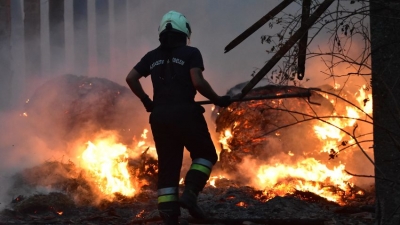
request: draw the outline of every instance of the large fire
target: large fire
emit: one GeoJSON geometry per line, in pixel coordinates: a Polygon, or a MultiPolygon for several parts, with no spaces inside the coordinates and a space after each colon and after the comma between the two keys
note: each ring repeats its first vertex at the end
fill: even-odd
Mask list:
{"type": "MultiPolygon", "coordinates": [[[[306,191],[314,193],[329,200],[341,204],[345,204],[344,197],[353,193],[347,193],[354,185],[352,181],[353,176],[345,172],[345,164],[340,162],[335,166],[328,166],[319,160],[311,157],[306,157],[292,163],[274,163],[264,164],[252,161],[241,163],[246,164],[245,168],[250,168],[257,164],[254,174],[252,183],[258,188],[262,189],[264,194],[263,199],[270,199],[277,195],[282,196],[295,191],[306,191]]],[[[350,145],[355,143],[354,139],[345,140],[349,135],[345,131],[353,130],[359,118],[366,114],[371,115],[372,109],[371,94],[367,95],[365,92],[366,89],[364,85],[355,95],[358,102],[355,104],[359,107],[351,106],[345,106],[345,113],[332,112],[332,116],[322,118],[316,122],[313,126],[314,133],[323,144],[322,149],[315,149],[315,151],[324,152],[329,154],[331,159],[337,156],[338,152],[333,149],[338,149],[338,145],[350,145]]],[[[227,152],[231,152],[228,143],[233,136],[231,129],[227,129],[221,132],[220,142],[222,146],[227,152]]],[[[335,98],[332,98],[328,95],[322,95],[333,104],[335,104],[335,98]]],[[[290,150],[286,155],[291,157],[294,155],[290,150]]],[[[215,176],[210,184],[214,186],[215,180],[215,176]]],[[[362,191],[356,194],[363,195],[362,191]]],[[[277,131],[276,136],[281,134],[277,131]]]]}
{"type": "Polygon", "coordinates": [[[128,155],[126,146],[114,142],[116,141],[111,136],[109,139],[97,140],[94,144],[89,141],[87,149],[82,154],[82,167],[90,171],[93,175],[95,181],[101,191],[107,196],[112,195],[115,193],[120,193],[126,196],[133,196],[136,191],[132,184],[130,175],[127,168],[128,160],[128,155]]]}
{"type": "MultiPolygon", "coordinates": [[[[264,195],[264,199],[270,199],[275,196],[282,196],[286,194],[291,193],[295,190],[312,192],[331,201],[342,203],[343,197],[348,189],[355,185],[351,182],[353,177],[345,172],[345,163],[340,163],[335,166],[331,167],[312,157],[305,157],[292,163],[269,163],[259,164],[254,171],[252,184],[263,191],[264,195]]],[[[148,130],[145,129],[140,140],[136,140],[136,145],[133,150],[118,142],[114,135],[92,140],[87,142],[87,147],[82,153],[80,157],[81,161],[81,166],[92,174],[94,181],[105,196],[112,197],[115,193],[119,193],[125,196],[134,196],[140,187],[134,174],[130,173],[128,166],[129,157],[135,157],[139,154],[149,150],[149,146],[154,146],[146,141],[148,130]],[[136,153],[132,155],[132,151],[136,153]]],[[[346,115],[341,115],[337,112],[333,112],[331,117],[325,118],[316,122],[313,127],[314,133],[323,144],[323,148],[314,150],[331,154],[339,154],[332,149],[337,148],[338,144],[344,141],[346,134],[343,130],[353,129],[354,126],[363,113],[372,113],[371,101],[365,101],[372,98],[365,93],[365,88],[361,88],[356,95],[360,107],[364,112],[353,106],[349,106],[345,107],[346,115]]],[[[228,141],[233,137],[232,132],[228,129],[221,134],[220,143],[229,151],[228,141]]],[[[216,187],[216,180],[230,176],[223,174],[215,174],[210,178],[209,185],[216,187]]],[[[286,156],[293,158],[294,154],[289,150],[286,156]]],[[[155,158],[156,157],[154,147],[150,147],[155,158]]],[[[354,143],[354,140],[345,140],[349,143],[354,143]]],[[[334,103],[335,99],[328,99],[330,102],[334,103]]],[[[279,131],[275,134],[279,137],[279,131]]],[[[325,98],[330,97],[326,94],[325,98]]]]}
{"type": "Polygon", "coordinates": [[[81,167],[89,172],[93,181],[106,198],[112,199],[116,193],[129,197],[131,197],[135,195],[140,187],[137,177],[132,177],[134,176],[129,169],[128,163],[130,158],[136,158],[146,150],[146,154],[150,154],[154,157],[156,157],[154,147],[148,147],[146,142],[148,130],[145,128],[139,140],[134,140],[135,144],[132,149],[121,143],[118,143],[116,136],[112,133],[107,133],[107,135],[101,135],[93,141],[87,141],[87,147],[79,157],[80,159],[81,167]]]}

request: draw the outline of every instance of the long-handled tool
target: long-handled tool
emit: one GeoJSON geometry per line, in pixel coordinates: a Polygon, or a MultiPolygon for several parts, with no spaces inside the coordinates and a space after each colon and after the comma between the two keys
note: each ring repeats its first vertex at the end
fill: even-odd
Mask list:
{"type": "MultiPolygon", "coordinates": [[[[274,94],[272,94],[255,96],[251,96],[242,98],[232,98],[232,102],[237,102],[246,101],[257,100],[274,99],[293,98],[298,98],[307,97],[309,103],[319,105],[321,104],[314,102],[313,103],[310,99],[311,95],[312,95],[311,91],[317,91],[321,89],[315,88],[309,88],[304,90],[307,90],[303,92],[292,93],[274,94]]],[[[208,104],[212,104],[214,103],[208,100],[204,100],[206,101],[197,101],[196,103],[203,105],[208,104]]]]}
{"type": "Polygon", "coordinates": [[[252,89],[278,62],[289,50],[307,32],[323,13],[335,0],[326,0],[320,4],[320,5],[314,12],[302,25],[285,43],[275,54],[258,72],[246,85],[242,90],[240,98],[244,98],[247,93],[252,90],[252,89]]]}

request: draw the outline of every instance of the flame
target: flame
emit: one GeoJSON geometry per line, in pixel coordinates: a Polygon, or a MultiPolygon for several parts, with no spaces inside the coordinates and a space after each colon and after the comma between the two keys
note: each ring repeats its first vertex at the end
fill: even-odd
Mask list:
{"type": "Polygon", "coordinates": [[[117,142],[117,134],[113,131],[105,131],[101,133],[91,141],[86,142],[87,146],[79,157],[81,161],[81,167],[89,172],[92,180],[103,194],[105,198],[112,199],[116,193],[129,197],[136,195],[136,189],[140,188],[144,183],[135,176],[135,172],[128,169],[128,159],[134,159],[140,157],[144,154],[148,154],[157,160],[156,148],[154,147],[154,143],[147,142],[147,137],[148,129],[144,129],[138,141],[134,135],[133,139],[133,143],[129,149],[126,145],[117,142]],[[133,177],[130,172],[134,175],[133,177]]]}
{"type": "Polygon", "coordinates": [[[147,129],[144,129],[143,133],[141,134],[141,138],[144,139],[138,142],[137,147],[141,147],[145,145],[146,143],[145,139],[147,139],[147,135],[148,131],[147,129]]]}
{"type": "Polygon", "coordinates": [[[115,143],[115,137],[112,136],[108,138],[97,140],[93,144],[91,141],[87,142],[87,148],[82,154],[82,167],[91,172],[94,180],[101,192],[110,197],[114,196],[115,193],[119,193],[125,196],[133,196],[135,193],[130,177],[127,166],[128,162],[128,158],[127,147],[121,144],[115,143]]]}
{"type": "Polygon", "coordinates": [[[325,165],[313,158],[307,158],[292,166],[280,164],[278,163],[272,166],[264,165],[260,166],[257,177],[258,177],[260,184],[270,189],[280,189],[283,194],[290,193],[294,190],[309,191],[333,201],[338,201],[340,197],[333,193],[322,188],[324,183],[332,184],[343,190],[347,189],[348,180],[349,180],[353,177],[345,173],[344,170],[345,166],[341,164],[331,170],[325,165]],[[287,184],[282,187],[276,187],[280,182],[289,178],[294,179],[291,184],[287,184]]]}
{"type": "MultiPolygon", "coordinates": [[[[331,118],[327,121],[330,123],[328,124],[323,122],[319,122],[320,125],[316,125],[314,126],[314,130],[316,134],[320,139],[325,140],[329,138],[338,140],[340,141],[344,135],[345,134],[341,134],[341,130],[336,127],[329,124],[331,124],[336,125],[340,125],[341,121],[341,119],[337,118],[331,118]]],[[[333,116],[337,116],[335,112],[333,116]]]]}
{"type": "MultiPolygon", "coordinates": [[[[347,135],[341,129],[345,130],[352,127],[356,125],[357,119],[361,118],[362,112],[354,106],[345,106],[346,111],[344,117],[338,117],[337,112],[333,113],[333,117],[325,120],[326,122],[319,121],[317,125],[314,126],[314,131],[318,138],[324,141],[324,145],[320,151],[330,153],[334,149],[336,149],[338,145],[343,139],[347,135]]],[[[361,88],[358,93],[357,101],[361,104],[367,98],[364,89],[365,88],[361,88]]],[[[366,113],[372,112],[372,103],[368,99],[368,104],[363,107],[366,113]],[[368,107],[371,106],[371,109],[368,107]]],[[[329,95],[324,95],[325,99],[326,97],[329,101],[329,95]]],[[[354,143],[353,139],[346,142],[354,143]]],[[[370,94],[368,98],[372,97],[370,94]]]]}
{"type": "Polygon", "coordinates": [[[222,134],[219,141],[222,145],[223,149],[228,150],[226,151],[231,152],[231,149],[229,148],[228,141],[233,136],[230,130],[231,129],[226,129],[223,134],[223,136],[222,134]]]}
{"type": "MultiPolygon", "coordinates": [[[[290,175],[290,177],[300,178],[306,182],[297,182],[293,187],[298,190],[309,191],[324,197],[329,200],[338,202],[340,200],[340,196],[329,191],[324,188],[323,184],[332,184],[338,187],[342,190],[346,190],[349,184],[349,180],[353,177],[343,172],[346,165],[340,164],[332,170],[330,170],[324,165],[314,159],[309,158],[297,164],[298,168],[284,168],[290,173],[286,173],[282,171],[279,172],[280,175],[290,175]],[[311,183],[308,181],[314,181],[311,183]]],[[[334,150],[338,148],[339,143],[354,143],[353,138],[349,141],[343,141],[347,133],[341,131],[352,127],[355,125],[362,112],[355,107],[351,106],[345,106],[345,114],[342,118],[337,116],[337,112],[333,113],[333,117],[326,120],[326,122],[319,121],[313,128],[316,135],[322,142],[323,146],[320,152],[332,153],[336,154],[338,153],[334,150]]],[[[357,100],[360,104],[366,97],[364,90],[365,88],[359,90],[359,96],[357,100]]],[[[273,172],[264,168],[264,174],[266,170],[273,174],[273,172]]],[[[328,95],[323,96],[329,100],[328,95]]],[[[282,165],[277,166],[282,170],[282,165]]],[[[366,112],[369,112],[367,108],[366,112]]]]}
{"type": "Polygon", "coordinates": [[[359,117],[359,115],[357,111],[354,107],[350,107],[348,106],[346,107],[347,115],[349,118],[353,118],[355,119],[350,119],[347,123],[347,125],[345,122],[345,126],[346,126],[350,127],[354,125],[359,117]]]}
{"type": "Polygon", "coordinates": [[[222,175],[217,175],[219,176],[211,176],[208,181],[209,185],[215,187],[216,187],[215,183],[217,179],[222,179],[226,177],[222,175]]]}
{"type": "Polygon", "coordinates": [[[62,214],[63,216],[63,211],[58,211],[57,214],[61,216],[62,214]]]}
{"type": "MultiPolygon", "coordinates": [[[[267,165],[265,162],[255,169],[252,184],[263,191],[254,197],[265,202],[275,196],[281,196],[298,191],[311,192],[332,201],[343,204],[343,196],[350,192],[354,184],[351,182],[353,177],[345,172],[345,165],[340,162],[335,162],[335,166],[328,166],[322,162],[314,158],[306,158],[296,159],[290,150],[284,155],[294,158],[295,161],[289,165],[281,163],[271,164],[267,165]]],[[[324,153],[329,153],[329,156],[336,155],[341,151],[337,151],[338,146],[355,143],[354,139],[345,140],[349,135],[344,131],[353,130],[357,123],[358,119],[362,117],[364,113],[372,114],[372,94],[366,94],[367,89],[364,85],[355,95],[357,102],[353,102],[360,107],[358,108],[353,106],[339,107],[340,111],[332,113],[332,117],[316,121],[313,127],[314,133],[321,143],[321,148],[314,150],[324,153]]],[[[221,134],[219,142],[223,145],[224,149],[231,151],[228,144],[234,135],[230,129],[226,129],[221,134]]],[[[330,99],[330,95],[321,92],[321,95],[334,105],[340,106],[337,98],[330,99]]],[[[218,177],[210,177],[209,184],[215,187],[215,182],[218,177]]],[[[276,131],[275,136],[280,137],[280,131],[276,131]]],[[[334,88],[339,89],[340,85],[336,84],[334,88]]],[[[363,195],[363,192],[357,192],[356,195],[363,195]]]]}
{"type": "Polygon", "coordinates": [[[367,88],[366,85],[362,85],[364,86],[355,94],[357,100],[362,107],[362,108],[366,113],[371,115],[372,113],[372,94],[367,94],[366,92],[367,88]]]}
{"type": "Polygon", "coordinates": [[[142,134],[141,135],[142,140],[139,140],[136,147],[137,148],[139,149],[142,148],[141,153],[147,152],[145,153],[148,154],[149,154],[156,159],[158,158],[157,151],[156,153],[156,148],[147,142],[147,134],[149,131],[148,129],[144,129],[142,134]]]}

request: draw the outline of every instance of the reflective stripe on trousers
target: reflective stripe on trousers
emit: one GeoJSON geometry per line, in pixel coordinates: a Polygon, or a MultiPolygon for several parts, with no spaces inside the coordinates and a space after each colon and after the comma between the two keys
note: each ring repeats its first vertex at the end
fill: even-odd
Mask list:
{"type": "Polygon", "coordinates": [[[192,161],[192,166],[191,164],[190,170],[197,170],[207,175],[208,176],[210,176],[213,164],[213,163],[205,159],[201,158],[197,158],[192,161]]]}
{"type": "Polygon", "coordinates": [[[166,188],[158,189],[158,203],[169,202],[174,202],[179,200],[178,193],[178,187],[168,187],[166,188]]]}

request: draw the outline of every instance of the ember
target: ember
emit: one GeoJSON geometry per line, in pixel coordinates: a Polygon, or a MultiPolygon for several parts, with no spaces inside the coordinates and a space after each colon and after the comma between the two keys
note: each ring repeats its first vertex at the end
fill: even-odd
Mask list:
{"type": "Polygon", "coordinates": [[[143,210],[141,211],[134,217],[139,218],[143,218],[143,215],[145,211],[143,210]]]}
{"type": "Polygon", "coordinates": [[[242,207],[246,208],[247,206],[247,204],[245,202],[241,201],[237,203],[236,206],[242,207]]]}

